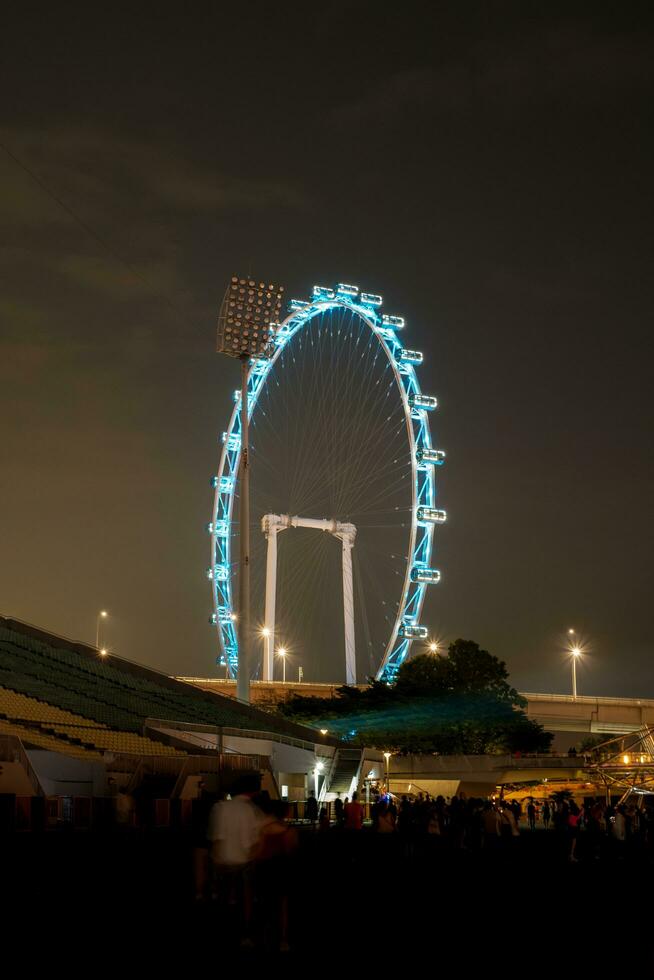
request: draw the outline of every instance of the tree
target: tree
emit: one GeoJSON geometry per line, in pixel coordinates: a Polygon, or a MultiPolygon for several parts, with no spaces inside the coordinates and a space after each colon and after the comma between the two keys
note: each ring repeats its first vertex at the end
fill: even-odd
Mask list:
{"type": "Polygon", "coordinates": [[[402,664],[398,672],[395,689],[398,694],[408,696],[441,696],[451,694],[488,694],[503,703],[525,706],[527,702],[507,683],[508,673],[505,663],[481,648],[475,642],[458,639],[449,646],[447,657],[436,657],[429,655],[418,656],[402,664]]]}
{"type": "Polygon", "coordinates": [[[548,750],[553,736],[527,716],[522,709],[527,703],[508,682],[506,664],[473,642],[460,639],[450,644],[448,657],[418,656],[402,665],[393,686],[373,680],[366,690],[343,686],[335,699],[292,698],[279,708],[283,713],[356,742],[400,752],[436,752],[444,754],[481,754],[519,751],[530,752],[548,750]]]}

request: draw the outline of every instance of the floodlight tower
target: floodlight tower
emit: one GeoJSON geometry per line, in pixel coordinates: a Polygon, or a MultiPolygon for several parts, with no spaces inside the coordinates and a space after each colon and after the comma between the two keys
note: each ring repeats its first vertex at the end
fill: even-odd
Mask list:
{"type": "Polygon", "coordinates": [[[240,513],[239,518],[240,544],[239,581],[237,697],[246,702],[250,701],[251,644],[250,611],[249,460],[248,456],[249,444],[248,384],[250,357],[269,360],[274,352],[275,330],[281,310],[284,287],[251,279],[233,276],[224,298],[218,319],[217,352],[241,359],[241,393],[240,513]]]}

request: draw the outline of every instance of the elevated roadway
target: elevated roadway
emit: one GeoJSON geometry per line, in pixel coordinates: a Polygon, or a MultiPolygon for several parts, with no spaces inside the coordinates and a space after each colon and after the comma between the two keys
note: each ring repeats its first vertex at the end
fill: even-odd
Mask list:
{"type": "Polygon", "coordinates": [[[635,731],[645,725],[654,725],[654,700],[640,699],[581,696],[525,693],[521,695],[527,699],[527,715],[542,725],[547,731],[556,732],[591,733],[610,737],[635,731]]]}
{"type": "Polygon", "coordinates": [[[390,784],[393,792],[402,793],[423,791],[435,795],[450,796],[462,791],[470,795],[488,795],[496,787],[506,784],[557,781],[584,782],[590,779],[584,767],[584,757],[576,757],[544,755],[540,756],[498,755],[416,755],[392,756],[390,760],[390,784]]]}

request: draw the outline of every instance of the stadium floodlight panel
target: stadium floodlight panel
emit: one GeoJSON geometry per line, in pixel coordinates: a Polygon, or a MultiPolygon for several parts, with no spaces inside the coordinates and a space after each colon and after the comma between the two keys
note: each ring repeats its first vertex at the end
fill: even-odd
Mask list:
{"type": "Polygon", "coordinates": [[[284,287],[255,279],[232,276],[219,316],[218,324],[217,350],[221,353],[240,358],[270,358],[274,350],[275,325],[279,318],[282,307],[284,287]]]}

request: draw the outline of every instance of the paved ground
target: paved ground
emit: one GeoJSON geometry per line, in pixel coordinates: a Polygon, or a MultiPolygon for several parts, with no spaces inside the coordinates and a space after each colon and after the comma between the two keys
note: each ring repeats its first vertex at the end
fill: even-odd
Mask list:
{"type": "MultiPolygon", "coordinates": [[[[466,976],[470,969],[483,970],[484,977],[509,975],[563,977],[617,969],[638,977],[654,976],[654,948],[650,894],[654,868],[651,855],[637,851],[622,857],[607,852],[599,861],[590,855],[570,865],[564,844],[554,833],[526,832],[506,850],[501,847],[475,854],[453,849],[430,837],[410,843],[365,832],[353,835],[331,831],[324,835],[304,832],[294,869],[290,932],[291,952],[280,959],[321,973],[352,967],[362,971],[399,963],[410,969],[451,970],[466,976]]],[[[275,963],[277,949],[242,950],[234,905],[193,902],[191,855],[187,840],[165,832],[119,836],[77,833],[18,834],[1,837],[3,935],[36,937],[26,949],[53,965],[107,964],[129,977],[139,967],[198,968],[235,959],[275,963]]]]}

